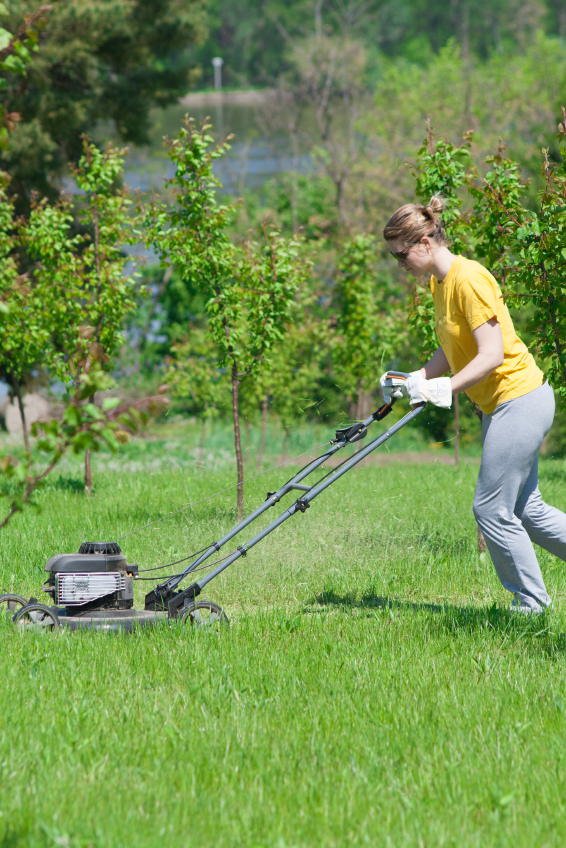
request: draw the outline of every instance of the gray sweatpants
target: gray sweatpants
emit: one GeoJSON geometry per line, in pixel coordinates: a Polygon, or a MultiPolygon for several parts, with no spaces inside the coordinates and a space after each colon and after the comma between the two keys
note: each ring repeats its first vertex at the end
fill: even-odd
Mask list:
{"type": "Polygon", "coordinates": [[[533,542],[566,562],[566,514],[543,502],[538,486],[538,450],[553,421],[555,406],[553,391],[546,382],[537,389],[519,398],[503,403],[490,415],[483,415],[482,424],[483,453],[473,506],[474,515],[484,535],[490,555],[502,585],[516,596],[513,606],[526,611],[540,611],[551,604],[543,579],[533,546],[533,542]]]}

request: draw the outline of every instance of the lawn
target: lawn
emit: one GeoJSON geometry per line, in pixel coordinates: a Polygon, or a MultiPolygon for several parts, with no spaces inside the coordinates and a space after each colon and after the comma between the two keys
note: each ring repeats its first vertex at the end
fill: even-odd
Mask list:
{"type": "MultiPolygon", "coordinates": [[[[566,565],[541,551],[541,563],[555,607],[550,614],[529,618],[506,611],[511,597],[500,588],[489,558],[478,558],[471,504],[478,466],[473,457],[459,465],[397,463],[354,470],[207,587],[204,596],[221,604],[231,619],[230,629],[203,633],[173,625],[131,635],[18,633],[1,622],[2,684],[0,691],[0,848],[59,846],[107,848],[202,846],[281,848],[325,846],[564,846],[566,838],[566,565]]],[[[1,537],[0,590],[39,595],[46,558],[57,552],[77,550],[81,541],[114,537],[234,483],[229,443],[211,438],[201,468],[195,460],[195,440],[173,427],[132,445],[118,458],[101,455],[95,459],[95,491],[90,501],[81,489],[79,465],[68,461],[40,494],[41,511],[18,516],[1,537]]],[[[171,561],[217,538],[234,523],[235,492],[203,502],[122,542],[129,560],[145,567],[171,561]]],[[[541,490],[550,502],[566,510],[565,462],[547,459],[541,466],[541,490]]],[[[250,509],[290,475],[287,467],[248,483],[245,498],[250,509]]],[[[324,442],[325,432],[303,432],[303,448],[324,442]]],[[[146,590],[137,583],[140,606],[146,590]]]]}

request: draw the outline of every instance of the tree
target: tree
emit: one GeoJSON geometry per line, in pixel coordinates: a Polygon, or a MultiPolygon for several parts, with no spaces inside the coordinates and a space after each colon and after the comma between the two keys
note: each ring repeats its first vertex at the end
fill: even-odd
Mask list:
{"type": "Polygon", "coordinates": [[[339,308],[337,323],[338,336],[333,346],[333,354],[336,376],[341,387],[356,403],[355,417],[360,421],[364,416],[363,404],[364,396],[378,380],[380,362],[389,361],[392,352],[385,330],[390,317],[379,313],[377,295],[379,290],[375,264],[377,248],[374,237],[366,235],[358,235],[345,243],[338,266],[337,304],[339,308]]]}
{"type": "Polygon", "coordinates": [[[146,398],[127,408],[120,406],[120,398],[106,398],[103,402],[102,409],[85,401],[98,390],[108,390],[114,383],[92,358],[89,370],[83,368],[77,376],[76,387],[72,393],[65,398],[65,409],[61,420],[53,419],[47,422],[36,422],[33,426],[34,435],[38,437],[36,447],[46,458],[44,467],[38,471],[34,457],[28,452],[19,458],[6,454],[0,461],[0,475],[11,484],[10,491],[2,495],[9,498],[8,511],[0,521],[0,529],[4,528],[25,506],[37,506],[34,495],[68,451],[78,455],[88,450],[98,451],[103,443],[114,452],[147,422],[146,407],[154,411],[164,404],[163,398],[146,398]]]}
{"type": "Polygon", "coordinates": [[[451,41],[456,41],[463,53],[484,58],[510,50],[523,49],[537,31],[545,31],[550,35],[558,34],[563,39],[566,34],[566,12],[561,0],[526,0],[518,6],[515,0],[495,0],[488,4],[475,0],[454,0],[448,5],[440,0],[407,0],[398,4],[385,3],[381,0],[346,0],[340,3],[329,0],[275,0],[259,3],[248,0],[209,0],[206,6],[207,36],[202,45],[195,49],[195,56],[202,64],[207,84],[212,85],[211,58],[221,54],[225,61],[225,75],[230,85],[263,84],[288,69],[288,39],[303,35],[310,29],[321,30],[328,35],[339,35],[346,28],[354,32],[374,55],[374,61],[381,71],[388,58],[398,58],[406,64],[411,60],[420,66],[451,41]]]}
{"type": "MultiPolygon", "coordinates": [[[[121,174],[126,150],[120,150],[109,144],[103,153],[84,136],[83,141],[83,154],[73,172],[78,187],[85,195],[79,211],[79,220],[91,234],[82,255],[82,278],[80,284],[80,295],[86,327],[82,335],[95,341],[97,358],[107,366],[123,338],[122,333],[125,316],[135,308],[134,291],[135,274],[125,274],[124,267],[128,259],[123,250],[124,245],[137,243],[138,237],[129,214],[131,203],[127,189],[116,190],[115,186],[121,174]]],[[[92,487],[91,455],[88,449],[85,454],[85,489],[90,494],[92,487]]]]}
{"type": "Polygon", "coordinates": [[[45,200],[35,204],[28,221],[13,221],[13,204],[0,191],[0,372],[17,387],[24,426],[25,418],[19,386],[34,365],[49,369],[51,375],[63,379],[67,388],[62,419],[33,424],[33,432],[37,436],[36,449],[47,457],[44,467],[39,471],[26,435],[26,452],[22,457],[6,456],[0,461],[0,474],[11,483],[9,511],[0,522],[1,529],[27,504],[33,504],[34,493],[68,451],[78,454],[100,448],[103,443],[114,450],[144,423],[144,416],[139,414],[141,409],[160,406],[165,402],[160,398],[146,398],[127,411],[117,399],[104,399],[101,409],[87,401],[97,390],[106,391],[115,385],[100,363],[102,348],[94,339],[94,334],[80,321],[87,303],[83,286],[85,255],[81,251],[85,238],[69,233],[73,221],[68,200],[64,198],[53,207],[45,200]],[[16,246],[23,247],[34,260],[33,270],[24,275],[18,273],[16,246]]]}
{"type": "MultiPolygon", "coordinates": [[[[3,335],[0,366],[8,381],[17,388],[36,365],[52,372],[65,383],[77,383],[76,363],[80,361],[87,371],[95,361],[108,370],[114,353],[122,342],[122,331],[125,317],[136,306],[133,295],[135,274],[124,274],[124,267],[129,258],[123,252],[123,245],[136,241],[135,222],[129,215],[131,202],[127,190],[116,190],[115,185],[121,175],[124,151],[109,146],[102,152],[85,137],[83,141],[83,155],[73,173],[82,196],[77,213],[85,233],[74,234],[70,201],[63,197],[53,206],[45,199],[33,203],[29,221],[20,223],[19,242],[35,265],[24,278],[26,284],[11,285],[16,269],[14,256],[8,256],[3,268],[5,279],[2,286],[14,302],[5,321],[0,326],[3,335]]],[[[13,204],[8,201],[1,206],[4,216],[0,221],[0,227],[6,234],[2,243],[6,255],[15,247],[9,232],[10,217],[13,213],[13,204]]],[[[85,456],[85,487],[90,494],[92,486],[90,452],[87,448],[85,456]]]]}
{"type": "Polygon", "coordinates": [[[483,182],[483,197],[476,191],[476,212],[480,214],[484,209],[486,218],[497,229],[500,266],[505,273],[505,288],[508,301],[513,305],[523,308],[530,303],[534,308],[533,325],[539,356],[547,362],[547,378],[560,397],[562,404],[566,406],[566,288],[564,270],[566,266],[566,223],[564,215],[566,191],[566,111],[563,107],[563,121],[559,124],[557,137],[560,147],[561,163],[550,161],[548,148],[543,149],[542,171],[544,183],[537,195],[537,208],[529,209],[519,201],[524,191],[516,163],[502,160],[483,182]]]}
{"type": "Polygon", "coordinates": [[[294,162],[292,177],[291,205],[295,230],[298,222],[298,166],[300,149],[307,149],[316,165],[332,184],[339,226],[347,228],[351,226],[352,211],[349,207],[348,182],[359,167],[366,148],[366,137],[358,131],[357,123],[369,98],[368,82],[364,74],[366,58],[364,46],[347,32],[332,37],[319,29],[314,34],[290,40],[288,52],[289,73],[280,77],[275,94],[264,105],[259,119],[265,134],[274,136],[277,142],[282,134],[289,136],[294,162]]]}
{"type": "Polygon", "coordinates": [[[238,516],[243,514],[243,465],[240,430],[239,393],[242,381],[257,374],[268,362],[274,346],[283,338],[285,326],[296,290],[307,274],[307,265],[299,256],[300,243],[297,237],[287,241],[271,226],[262,227],[257,243],[249,236],[243,248],[233,246],[226,231],[234,207],[217,205],[216,190],[219,183],[212,170],[213,163],[230,149],[227,141],[212,148],[213,140],[209,133],[211,126],[206,121],[199,132],[187,117],[178,137],[169,143],[169,155],[176,168],[176,175],[167,183],[173,190],[176,202],[171,208],[157,198],[153,198],[147,210],[142,207],[147,244],[157,250],[163,265],[175,264],[190,285],[197,285],[207,292],[206,314],[211,337],[220,352],[220,363],[229,368],[238,481],[238,516]]]}
{"type": "MultiPolygon", "coordinates": [[[[414,175],[416,179],[415,192],[421,203],[427,204],[433,195],[441,195],[445,203],[445,207],[442,218],[451,249],[458,253],[465,251],[467,228],[466,220],[462,213],[463,201],[459,191],[466,183],[471,162],[470,152],[472,132],[464,133],[460,144],[456,145],[441,137],[435,139],[430,121],[427,121],[427,136],[418,152],[414,175]]],[[[434,323],[434,306],[428,280],[424,291],[415,285],[413,300],[409,316],[410,323],[423,340],[421,358],[425,362],[439,346],[434,323]]],[[[454,400],[455,428],[455,463],[459,464],[460,430],[460,413],[458,395],[454,400]]],[[[428,415],[438,415],[438,410],[431,410],[428,415]]]]}
{"type": "MultiPolygon", "coordinates": [[[[174,103],[187,91],[194,76],[187,48],[202,36],[202,0],[97,0],[65,0],[54,5],[47,24],[40,37],[41,49],[32,59],[29,73],[23,86],[8,78],[4,93],[9,111],[20,114],[23,122],[15,133],[11,149],[3,153],[2,164],[11,173],[13,190],[18,196],[18,210],[29,209],[32,190],[54,200],[58,195],[59,180],[69,162],[76,163],[82,154],[81,135],[90,131],[102,121],[111,121],[123,142],[147,143],[151,108],[174,103]]],[[[9,29],[17,27],[25,7],[20,0],[9,0],[9,29]]]]}
{"type": "MultiPolygon", "coordinates": [[[[39,31],[45,23],[48,13],[52,10],[52,6],[44,5],[31,15],[25,15],[25,22],[18,26],[21,19],[11,21],[19,28],[13,33],[4,28],[0,28],[0,72],[5,73],[0,79],[0,89],[3,93],[3,100],[6,100],[6,91],[14,74],[26,78],[33,53],[37,50],[39,31]]],[[[0,149],[8,149],[8,133],[16,127],[22,116],[17,112],[7,110],[4,103],[0,103],[0,149]]],[[[4,3],[0,3],[0,17],[5,18],[10,14],[4,3]]]]}
{"type": "MultiPolygon", "coordinates": [[[[18,401],[22,422],[25,445],[29,451],[29,440],[21,389],[22,382],[40,357],[48,336],[45,323],[45,303],[41,292],[26,285],[24,277],[19,273],[14,251],[16,241],[13,203],[6,197],[10,179],[6,173],[0,171],[0,310],[3,320],[0,329],[0,372],[7,381],[18,401]]],[[[0,78],[0,90],[5,90],[15,74],[25,78],[33,51],[37,49],[38,32],[51,6],[41,6],[14,34],[0,27],[0,70],[5,76],[0,78]]],[[[8,133],[16,127],[21,118],[17,112],[8,112],[4,104],[0,102],[0,148],[8,148],[8,133]]],[[[8,16],[8,9],[0,2],[0,17],[8,16]]]]}
{"type": "Polygon", "coordinates": [[[304,419],[307,413],[317,409],[323,399],[320,394],[320,385],[324,367],[329,365],[329,352],[332,347],[332,337],[327,321],[313,314],[313,293],[304,288],[295,300],[285,335],[271,355],[269,365],[261,370],[253,384],[252,389],[256,409],[260,406],[262,415],[262,437],[255,468],[260,468],[265,448],[269,410],[278,416],[285,434],[285,441],[289,438],[291,429],[296,422],[304,419]]]}
{"type": "Polygon", "coordinates": [[[22,377],[27,377],[30,370],[40,356],[45,338],[44,328],[39,329],[36,316],[30,323],[25,311],[30,309],[31,291],[18,271],[18,267],[13,254],[15,237],[14,232],[13,206],[7,198],[5,188],[8,181],[6,175],[2,174],[3,181],[0,187],[0,300],[2,311],[0,326],[0,374],[10,387],[19,404],[23,427],[25,446],[29,451],[29,441],[21,390],[22,377]]]}

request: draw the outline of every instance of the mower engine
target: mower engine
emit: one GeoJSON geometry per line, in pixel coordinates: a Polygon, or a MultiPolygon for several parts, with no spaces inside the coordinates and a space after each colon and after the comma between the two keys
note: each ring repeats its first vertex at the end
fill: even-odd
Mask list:
{"type": "Polygon", "coordinates": [[[44,570],[50,574],[42,589],[50,595],[57,607],[66,607],[68,615],[79,614],[86,610],[107,609],[129,609],[133,607],[133,579],[139,570],[137,565],[127,563],[119,545],[115,542],[88,542],[82,544],[78,554],[58,554],[49,559],[44,570]]]}

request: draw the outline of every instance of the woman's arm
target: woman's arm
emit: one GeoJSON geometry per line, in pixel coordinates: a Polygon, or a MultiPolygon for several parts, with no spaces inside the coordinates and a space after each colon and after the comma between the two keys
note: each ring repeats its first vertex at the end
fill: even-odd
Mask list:
{"type": "Polygon", "coordinates": [[[447,373],[450,369],[450,365],[442,348],[440,346],[434,353],[427,363],[423,367],[420,372],[425,379],[431,379],[440,377],[447,373]]]}
{"type": "MultiPolygon", "coordinates": [[[[493,318],[471,332],[477,345],[478,352],[474,359],[459,372],[451,378],[452,395],[457,394],[479,382],[504,362],[504,349],[501,328],[497,319],[493,318]]],[[[432,364],[438,350],[430,360],[432,364]]]]}

